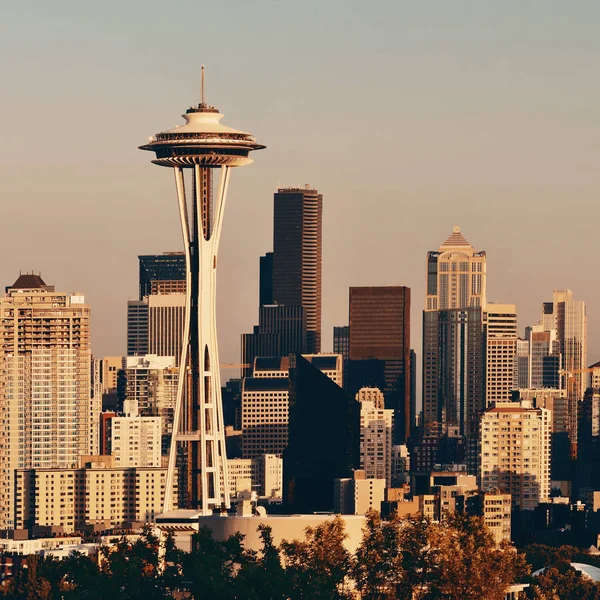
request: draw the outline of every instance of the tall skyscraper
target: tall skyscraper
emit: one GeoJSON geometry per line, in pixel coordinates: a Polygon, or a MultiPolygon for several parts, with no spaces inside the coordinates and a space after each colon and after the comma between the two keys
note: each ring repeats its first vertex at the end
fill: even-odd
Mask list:
{"type": "Polygon", "coordinates": [[[291,353],[300,352],[305,353],[308,347],[307,334],[306,307],[297,305],[264,305],[259,308],[259,325],[254,327],[253,334],[242,334],[241,355],[241,362],[243,366],[243,376],[247,377],[251,376],[255,357],[285,357],[291,353]]]}
{"type": "Polygon", "coordinates": [[[70,468],[77,464],[80,455],[90,453],[97,445],[97,429],[101,407],[101,398],[91,396],[90,310],[82,294],[69,294],[54,291],[54,287],[46,285],[39,275],[26,274],[20,276],[0,300],[0,317],[3,325],[0,331],[0,360],[3,366],[0,376],[0,528],[14,528],[14,469],[70,468]]]}
{"type": "Polygon", "coordinates": [[[174,421],[174,433],[168,468],[168,481],[165,498],[165,511],[169,511],[173,503],[170,484],[173,480],[176,470],[177,441],[184,443],[187,455],[183,466],[184,496],[187,507],[200,510],[204,516],[211,514],[213,509],[230,505],[216,330],[216,275],[218,248],[222,228],[224,207],[231,168],[250,164],[249,152],[263,148],[251,134],[235,130],[220,123],[223,116],[205,101],[204,86],[204,68],[202,68],[202,91],[200,104],[189,108],[184,115],[185,124],[154,135],[141,149],[155,152],[153,163],[174,169],[184,245],[187,284],[183,341],[179,373],[190,373],[189,377],[180,377],[174,421]],[[185,171],[190,174],[186,185],[185,171]]]}
{"type": "Polygon", "coordinates": [[[569,403],[569,431],[574,453],[577,442],[577,431],[578,421],[577,410],[587,387],[587,319],[585,301],[574,301],[571,290],[563,290],[554,290],[552,302],[544,302],[542,316],[538,325],[532,328],[531,342],[532,346],[531,355],[532,388],[539,380],[540,369],[543,387],[557,377],[556,369],[561,363],[562,371],[558,387],[566,390],[569,403]],[[534,344],[537,340],[537,352],[534,344]]]}
{"type": "MultiPolygon", "coordinates": [[[[358,463],[359,437],[359,405],[354,399],[347,396],[343,389],[313,362],[299,355],[294,355],[290,362],[289,429],[288,444],[284,454],[284,503],[290,512],[307,513],[332,510],[333,504],[334,479],[349,477],[358,463]]],[[[336,359],[341,362],[341,356],[336,359]]]]}
{"type": "Polygon", "coordinates": [[[269,252],[260,258],[259,277],[259,305],[260,307],[274,304],[273,297],[273,253],[269,252]]]}
{"type": "Polygon", "coordinates": [[[273,302],[281,305],[304,306],[306,310],[307,332],[307,353],[317,353],[321,351],[322,254],[322,213],[323,199],[317,190],[307,185],[303,188],[279,188],[274,197],[274,228],[272,270],[272,282],[273,302]]]}
{"type": "Polygon", "coordinates": [[[423,404],[424,432],[426,436],[475,436],[477,431],[476,416],[485,406],[485,357],[484,312],[486,305],[486,252],[475,250],[462,234],[459,227],[455,227],[452,233],[437,251],[430,251],[427,256],[425,308],[423,318],[423,404]]]}
{"type": "Polygon", "coordinates": [[[514,382],[515,361],[517,349],[517,317],[515,304],[488,303],[484,315],[486,352],[486,407],[493,402],[510,400],[514,382]]]}
{"type": "Polygon", "coordinates": [[[141,300],[148,295],[178,293],[185,294],[186,280],[186,273],[185,256],[183,252],[167,252],[159,255],[146,255],[138,256],[139,262],[139,299],[141,300]]]}
{"type": "Polygon", "coordinates": [[[342,355],[344,361],[349,360],[350,344],[350,333],[349,326],[334,326],[333,331],[333,349],[334,353],[342,355]]]}
{"type": "Polygon", "coordinates": [[[486,302],[486,251],[476,251],[465,238],[458,227],[454,227],[453,232],[437,251],[429,251],[427,258],[427,266],[426,311],[469,308],[467,307],[484,307],[486,302]]]}
{"type": "Polygon", "coordinates": [[[131,300],[127,302],[127,356],[145,355],[149,353],[148,332],[148,300],[146,298],[142,300],[131,300]]]}
{"type": "Polygon", "coordinates": [[[410,377],[410,288],[402,286],[389,286],[385,287],[351,287],[349,293],[349,361],[347,377],[347,390],[352,396],[362,387],[379,387],[384,392],[386,408],[394,409],[395,430],[394,435],[395,443],[403,443],[409,435],[411,426],[410,401],[411,386],[410,377]],[[383,370],[383,385],[378,381],[383,370]]]}

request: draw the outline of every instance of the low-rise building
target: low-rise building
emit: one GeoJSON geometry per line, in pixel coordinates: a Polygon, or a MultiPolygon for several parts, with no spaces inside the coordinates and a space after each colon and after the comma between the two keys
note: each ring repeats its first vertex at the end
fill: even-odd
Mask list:
{"type": "Polygon", "coordinates": [[[20,469],[16,471],[16,499],[15,521],[17,528],[27,529],[40,528],[51,528],[55,531],[69,533],[97,525],[108,528],[122,526],[127,523],[152,521],[162,510],[166,481],[167,468],[151,467],[137,468],[115,467],[113,457],[82,457],[80,467],[75,469],[20,469]]]}

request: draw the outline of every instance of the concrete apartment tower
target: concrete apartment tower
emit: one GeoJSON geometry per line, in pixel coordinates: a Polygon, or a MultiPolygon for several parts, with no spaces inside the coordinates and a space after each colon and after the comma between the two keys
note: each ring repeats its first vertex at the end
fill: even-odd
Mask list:
{"type": "Polygon", "coordinates": [[[533,510],[539,502],[548,498],[550,494],[550,470],[552,418],[551,411],[545,408],[532,408],[526,400],[519,404],[513,402],[505,403],[500,402],[494,407],[488,408],[482,416],[480,436],[481,463],[479,475],[479,486],[484,492],[492,488],[498,488],[502,493],[511,493],[513,505],[523,510],[533,510]]]}
{"type": "Polygon", "coordinates": [[[272,269],[272,299],[275,304],[283,305],[304,306],[306,311],[307,344],[306,352],[310,354],[321,352],[322,259],[322,218],[323,196],[315,189],[308,185],[302,188],[279,188],[274,197],[274,228],[272,269]]]}
{"type": "Polygon", "coordinates": [[[0,331],[0,360],[3,366],[0,381],[0,529],[14,528],[14,469],[73,468],[78,462],[80,455],[91,453],[95,447],[102,398],[91,396],[90,310],[82,294],[69,294],[54,291],[54,287],[46,285],[39,275],[25,274],[19,277],[0,299],[0,316],[3,325],[0,331]]]}

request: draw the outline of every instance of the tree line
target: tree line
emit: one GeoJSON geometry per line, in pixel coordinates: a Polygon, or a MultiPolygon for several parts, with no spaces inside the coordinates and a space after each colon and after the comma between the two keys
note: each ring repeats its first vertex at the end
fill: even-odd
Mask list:
{"type": "Polygon", "coordinates": [[[372,600],[503,600],[507,587],[515,581],[528,581],[531,564],[553,565],[540,577],[532,579],[524,597],[535,600],[600,600],[600,587],[570,568],[568,562],[577,558],[579,550],[563,551],[535,545],[518,552],[508,544],[496,546],[481,517],[452,514],[442,523],[431,522],[421,516],[382,519],[377,512],[367,514],[361,544],[353,555],[343,546],[347,535],[340,517],[306,529],[304,540],[284,541],[276,546],[269,526],[258,526],[263,546],[259,552],[244,548],[242,534],[236,534],[223,541],[215,540],[209,529],[203,528],[193,536],[191,553],[176,549],[172,536],[161,542],[148,526],[134,542],[122,538],[111,548],[100,548],[101,561],[76,553],[62,560],[51,557],[29,556],[28,565],[0,587],[0,598],[24,600],[185,599],[198,600],[348,600],[357,598],[372,600]]]}

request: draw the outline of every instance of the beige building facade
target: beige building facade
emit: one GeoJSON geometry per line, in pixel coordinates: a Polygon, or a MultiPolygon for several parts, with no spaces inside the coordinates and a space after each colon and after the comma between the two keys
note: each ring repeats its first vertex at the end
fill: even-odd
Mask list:
{"type": "Polygon", "coordinates": [[[83,295],[55,292],[53,286],[46,285],[39,275],[28,274],[20,276],[0,299],[0,428],[0,529],[15,527],[14,516],[14,469],[47,468],[71,468],[77,464],[80,455],[89,453],[95,449],[101,405],[100,399],[91,395],[90,309],[83,295]]]}
{"type": "Polygon", "coordinates": [[[107,527],[118,527],[129,522],[151,522],[162,510],[167,470],[163,468],[128,468],[114,467],[113,457],[85,457],[80,468],[70,469],[21,469],[16,471],[15,527],[28,529],[34,526],[61,528],[64,533],[76,531],[86,525],[101,525],[107,527]]]}
{"type": "Polygon", "coordinates": [[[486,406],[490,406],[492,402],[509,401],[514,384],[514,375],[516,363],[517,342],[518,338],[516,306],[512,304],[488,303],[484,316],[484,322],[486,353],[486,406]]]}
{"type": "Polygon", "coordinates": [[[531,408],[529,402],[520,403],[508,402],[504,403],[500,402],[485,411],[482,417],[480,433],[480,488],[485,492],[493,488],[512,495],[512,503],[522,510],[532,510],[542,501],[550,497],[550,469],[552,418],[550,410],[543,408],[531,408]]]}

